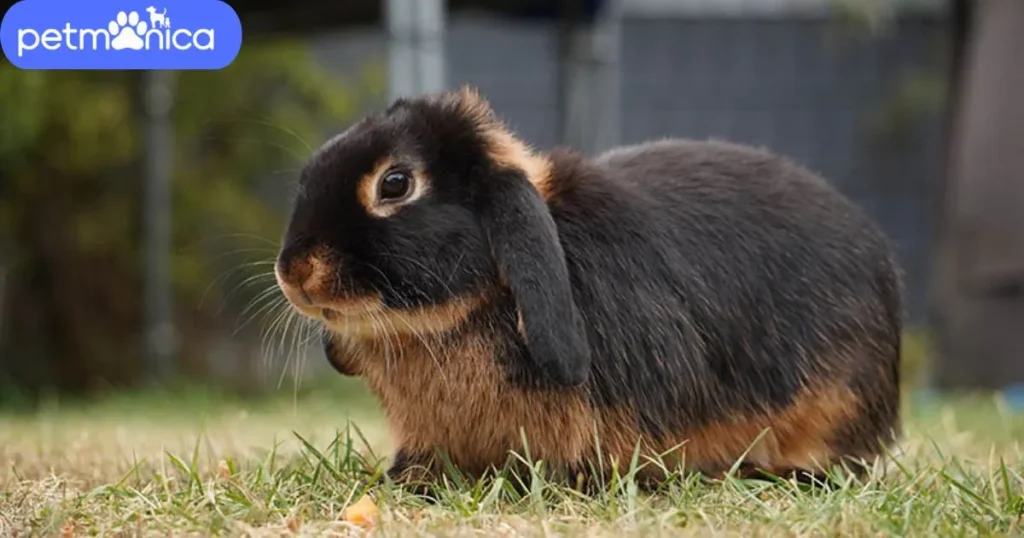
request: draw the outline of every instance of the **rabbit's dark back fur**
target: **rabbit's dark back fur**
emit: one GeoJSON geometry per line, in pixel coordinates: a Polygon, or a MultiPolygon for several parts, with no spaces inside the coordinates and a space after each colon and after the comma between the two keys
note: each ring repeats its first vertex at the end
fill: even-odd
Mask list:
{"type": "Polygon", "coordinates": [[[822,179],[792,162],[764,151],[729,143],[667,140],[620,148],[591,160],[565,149],[537,156],[505,129],[476,93],[466,91],[399,102],[326,144],[304,169],[301,189],[278,262],[278,280],[295,307],[328,326],[326,355],[342,374],[363,376],[383,404],[398,446],[392,471],[397,477],[414,464],[437,469],[433,453],[440,449],[460,468],[474,474],[501,463],[511,450],[521,450],[524,433],[532,456],[566,471],[582,470],[598,459],[628,462],[639,442],[646,457],[676,449],[666,460],[711,473],[724,471],[747,451],[748,463],[771,471],[816,470],[833,461],[877,456],[898,429],[901,285],[891,246],[870,219],[822,179]],[[387,170],[404,169],[422,190],[405,205],[377,205],[373,190],[387,170]]]}
{"type": "Polygon", "coordinates": [[[568,152],[557,152],[551,157],[560,186],[548,193],[548,202],[559,229],[577,300],[589,306],[583,312],[593,353],[591,396],[598,406],[626,406],[636,410],[642,433],[657,438],[674,437],[673,433],[746,415],[774,413],[794,403],[804,388],[816,386],[837,391],[851,390],[864,420],[835,435],[835,444],[862,445],[841,448],[869,455],[879,439],[890,440],[898,415],[898,371],[902,308],[900,279],[888,241],[871,220],[817,176],[783,158],[749,147],[722,142],[666,140],[613,150],[590,163],[568,152]]]}

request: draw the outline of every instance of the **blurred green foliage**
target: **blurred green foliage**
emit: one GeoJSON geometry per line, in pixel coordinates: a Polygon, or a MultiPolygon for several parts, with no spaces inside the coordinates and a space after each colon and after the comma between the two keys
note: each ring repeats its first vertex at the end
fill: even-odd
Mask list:
{"type": "MultiPolygon", "coordinates": [[[[942,112],[946,102],[947,96],[950,37],[945,28],[939,27],[934,32],[928,45],[924,63],[904,72],[892,82],[876,112],[865,118],[865,132],[875,149],[903,148],[902,144],[912,140],[922,120],[942,112]]],[[[834,13],[831,37],[834,45],[841,48],[845,44],[865,40],[877,39],[896,29],[900,19],[900,8],[893,2],[886,0],[833,0],[834,13]]]]}
{"type": "MultiPolygon", "coordinates": [[[[143,249],[143,207],[145,131],[141,72],[21,71],[0,59],[0,231],[0,364],[0,402],[16,387],[31,394],[49,388],[65,392],[79,392],[106,385],[130,386],[140,381],[143,249]]],[[[203,363],[213,334],[222,334],[232,316],[220,315],[235,282],[267,282],[269,263],[282,228],[290,186],[303,159],[329,129],[335,129],[359,113],[361,94],[375,92],[362,74],[343,82],[316,65],[301,43],[248,43],[234,63],[224,70],[179,72],[175,75],[173,201],[173,275],[176,320],[182,333],[181,364],[203,363]],[[241,263],[230,255],[248,251],[265,262],[241,263]]]]}
{"type": "MultiPolygon", "coordinates": [[[[901,143],[911,140],[915,134],[915,127],[920,127],[922,120],[942,113],[946,104],[949,77],[948,72],[951,41],[948,32],[943,28],[938,28],[928,44],[924,63],[907,71],[893,81],[878,111],[864,120],[866,131],[874,143],[874,147],[882,149],[903,148],[901,143]]],[[[841,19],[845,20],[847,29],[866,38],[877,38],[895,29],[898,18],[898,8],[891,2],[880,0],[836,0],[841,19]]]]}
{"type": "Polygon", "coordinates": [[[912,327],[904,331],[902,338],[901,355],[901,383],[905,389],[914,390],[919,389],[927,383],[928,365],[929,355],[931,351],[931,343],[927,331],[920,327],[912,327]]]}

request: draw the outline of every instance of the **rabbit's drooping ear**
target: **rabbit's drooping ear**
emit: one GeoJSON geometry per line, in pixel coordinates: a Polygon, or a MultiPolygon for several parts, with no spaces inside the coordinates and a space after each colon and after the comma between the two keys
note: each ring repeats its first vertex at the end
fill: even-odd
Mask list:
{"type": "Polygon", "coordinates": [[[519,311],[521,327],[531,359],[547,377],[564,386],[575,386],[585,382],[590,366],[590,353],[582,318],[575,305],[563,251],[554,221],[542,197],[530,183],[522,170],[504,168],[489,178],[481,200],[483,207],[482,219],[501,278],[511,290],[519,311]]]}

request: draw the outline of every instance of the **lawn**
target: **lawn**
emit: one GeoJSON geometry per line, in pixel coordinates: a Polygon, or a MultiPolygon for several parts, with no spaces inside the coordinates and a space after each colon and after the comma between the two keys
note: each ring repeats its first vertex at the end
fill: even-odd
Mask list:
{"type": "Polygon", "coordinates": [[[592,498],[537,480],[521,495],[502,480],[478,484],[452,484],[441,489],[442,500],[434,505],[380,483],[380,471],[392,445],[378,411],[358,382],[342,381],[296,396],[291,387],[280,389],[280,397],[250,402],[199,391],[120,396],[90,403],[64,403],[31,413],[0,413],[0,535],[80,536],[91,535],[357,535],[367,531],[343,520],[341,511],[369,490],[382,511],[371,533],[384,536],[429,535],[537,536],[720,535],[754,536],[823,535],[1008,535],[1017,533],[1024,504],[1024,459],[1018,439],[1024,435],[1024,414],[1013,413],[996,398],[925,402],[908,407],[905,436],[895,462],[865,483],[850,482],[831,492],[798,488],[794,484],[731,480],[707,483],[681,476],[652,496],[639,492],[625,468],[623,477],[592,498]]]}

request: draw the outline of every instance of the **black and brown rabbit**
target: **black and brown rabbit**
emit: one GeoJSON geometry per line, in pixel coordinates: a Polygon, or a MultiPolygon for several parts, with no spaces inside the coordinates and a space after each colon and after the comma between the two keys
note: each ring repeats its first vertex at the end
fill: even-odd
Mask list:
{"type": "Polygon", "coordinates": [[[441,471],[439,454],[470,476],[504,465],[512,451],[523,454],[525,437],[530,457],[570,473],[630,464],[634,452],[694,471],[719,475],[743,457],[742,468],[776,473],[815,472],[846,460],[872,460],[897,438],[902,285],[890,243],[868,217],[819,177],[783,158],[752,148],[720,142],[665,140],[616,149],[592,160],[567,149],[539,155],[507,130],[478,92],[466,89],[395,101],[388,109],[360,121],[316,151],[302,171],[299,191],[276,265],[279,286],[297,310],[325,325],[327,357],[341,373],[363,377],[383,405],[398,448],[389,474],[398,478],[413,467],[441,471]]]}

